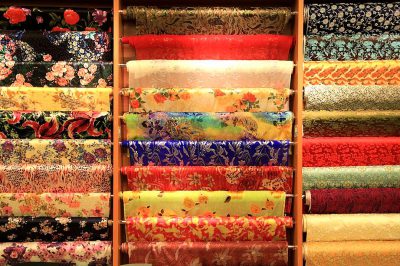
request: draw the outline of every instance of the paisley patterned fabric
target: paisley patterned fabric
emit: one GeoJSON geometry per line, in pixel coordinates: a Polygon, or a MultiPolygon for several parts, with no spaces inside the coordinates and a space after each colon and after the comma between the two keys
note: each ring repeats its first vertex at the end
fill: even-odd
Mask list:
{"type": "Polygon", "coordinates": [[[251,113],[247,112],[227,113],[188,113],[156,112],[148,114],[125,113],[123,117],[127,127],[127,139],[130,140],[291,140],[292,136],[293,112],[271,113],[251,113]]]}
{"type": "Polygon", "coordinates": [[[237,165],[258,166],[266,165],[271,166],[289,166],[289,155],[290,145],[289,141],[123,141],[122,146],[129,149],[131,165],[157,165],[161,166],[172,165],[200,166],[204,165],[221,166],[237,165]]]}
{"type": "Polygon", "coordinates": [[[108,140],[63,140],[59,139],[55,140],[39,139],[0,139],[0,162],[3,164],[59,164],[111,164],[111,142],[108,140]]]}
{"type": "Polygon", "coordinates": [[[111,192],[111,183],[112,169],[111,165],[91,164],[93,165],[75,164],[64,165],[56,164],[10,164],[8,165],[0,164],[0,193],[40,193],[44,192],[57,193],[70,193],[111,192]]]}
{"type": "Polygon", "coordinates": [[[83,241],[104,240],[108,240],[110,235],[109,232],[108,219],[104,218],[71,218],[69,217],[57,218],[39,217],[41,218],[27,217],[2,217],[0,220],[0,242],[7,242],[11,241],[15,242],[44,241],[52,242],[59,241],[83,241]]]}
{"type": "Polygon", "coordinates": [[[19,139],[17,138],[33,139],[37,138],[50,139],[111,139],[111,134],[112,118],[110,113],[104,112],[40,112],[18,111],[0,111],[0,138],[19,139]]]}
{"type": "Polygon", "coordinates": [[[356,34],[348,36],[344,36],[332,34],[322,35],[323,36],[314,35],[306,36],[305,41],[305,49],[304,60],[309,61],[323,61],[336,60],[340,61],[363,60],[395,60],[400,59],[400,35],[395,34],[369,35],[356,34]]]}
{"type": "Polygon", "coordinates": [[[186,218],[176,217],[134,217],[127,219],[126,228],[126,238],[128,242],[143,241],[185,241],[189,240],[194,242],[209,241],[286,241],[286,228],[294,225],[291,217],[195,217],[190,217],[186,218]]]}
{"type": "Polygon", "coordinates": [[[124,213],[125,217],[129,217],[140,216],[138,217],[165,216],[183,217],[200,216],[206,217],[213,216],[233,216],[252,216],[256,217],[265,216],[283,216],[286,196],[285,192],[263,191],[246,191],[238,192],[216,191],[175,191],[171,192],[155,191],[142,191],[138,192],[124,191],[123,195],[124,213]]]}
{"type": "Polygon", "coordinates": [[[228,7],[216,7],[212,8],[206,7],[184,8],[175,8],[163,9],[155,7],[131,6],[127,6],[127,18],[134,21],[135,25],[135,35],[152,34],[177,34],[181,35],[196,34],[225,34],[229,35],[252,34],[279,34],[284,30],[291,17],[291,12],[289,8],[255,8],[243,9],[228,7]]]}
{"type": "Polygon", "coordinates": [[[289,104],[290,89],[256,88],[157,88],[136,88],[134,89],[123,89],[122,94],[129,97],[129,107],[131,112],[154,112],[158,111],[171,112],[270,112],[289,111],[289,104]]]}
{"type": "Polygon", "coordinates": [[[261,190],[284,191],[288,193],[292,193],[293,176],[293,169],[290,167],[266,166],[214,166],[210,167],[204,166],[132,166],[120,168],[123,175],[127,175],[127,181],[129,189],[134,191],[143,190],[157,190],[164,191],[187,190],[224,190],[233,191],[256,190],[261,190]]]}

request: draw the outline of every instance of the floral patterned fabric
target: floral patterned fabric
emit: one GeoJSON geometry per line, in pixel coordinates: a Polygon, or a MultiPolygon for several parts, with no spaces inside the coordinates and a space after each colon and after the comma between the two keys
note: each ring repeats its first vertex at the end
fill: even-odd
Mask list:
{"type": "Polygon", "coordinates": [[[134,21],[135,25],[135,35],[152,34],[176,34],[180,35],[197,34],[239,35],[244,34],[279,34],[284,30],[291,17],[291,10],[288,8],[253,8],[243,9],[228,7],[216,7],[212,8],[206,7],[184,8],[175,8],[163,9],[155,7],[131,6],[127,6],[127,18],[134,21]]]}
{"type": "Polygon", "coordinates": [[[288,266],[288,243],[285,241],[275,241],[271,242],[261,241],[244,241],[242,242],[134,242],[124,243],[129,255],[129,263],[147,263],[156,266],[175,265],[179,266],[194,265],[230,265],[234,266],[243,265],[288,266]]]}
{"type": "Polygon", "coordinates": [[[283,216],[284,212],[286,195],[284,192],[264,191],[246,191],[238,192],[216,191],[170,191],[166,192],[160,191],[138,191],[140,192],[125,191],[123,194],[124,214],[126,218],[136,216],[142,217],[157,216],[173,216],[180,217],[201,216],[205,217],[214,216],[252,216],[256,217],[265,216],[283,216]]]}
{"type": "Polygon", "coordinates": [[[19,62],[46,62],[69,61],[91,62],[102,61],[112,62],[112,38],[111,34],[103,32],[94,32],[90,31],[76,32],[53,32],[27,31],[23,30],[21,31],[7,31],[0,33],[0,42],[2,42],[2,49],[0,49],[0,59],[4,59],[19,62]]]}
{"type": "Polygon", "coordinates": [[[341,86],[331,85],[333,86],[316,85],[314,86],[306,86],[304,93],[305,102],[306,102],[305,106],[307,110],[328,110],[332,111],[337,110],[341,111],[360,110],[400,110],[400,86],[382,86],[378,85],[366,86],[361,85],[341,86]]]}
{"type": "Polygon", "coordinates": [[[57,265],[96,266],[106,266],[111,265],[112,242],[108,241],[76,241],[72,242],[10,242],[0,243],[0,265],[17,265],[21,263],[57,263],[57,265]]]}
{"type": "Polygon", "coordinates": [[[111,164],[111,141],[107,140],[63,140],[59,139],[55,140],[39,139],[0,139],[0,162],[3,164],[59,164],[111,164]]]}
{"type": "Polygon", "coordinates": [[[290,145],[289,141],[123,141],[122,146],[129,149],[131,165],[157,165],[161,166],[172,165],[203,166],[201,165],[224,166],[234,165],[261,166],[289,166],[289,155],[290,145]]]}
{"type": "Polygon", "coordinates": [[[143,241],[191,241],[195,242],[208,241],[286,241],[286,228],[294,225],[291,217],[196,217],[189,217],[185,218],[177,217],[128,217],[126,225],[126,238],[128,242],[143,241]]]}
{"type": "Polygon", "coordinates": [[[4,30],[21,30],[19,29],[34,31],[32,30],[61,31],[82,31],[86,30],[111,31],[112,27],[112,13],[110,9],[81,9],[59,8],[52,8],[38,7],[32,8],[11,6],[9,7],[0,7],[0,28],[4,30]]]}
{"type": "Polygon", "coordinates": [[[319,61],[336,60],[340,61],[361,60],[395,60],[400,59],[400,35],[394,34],[385,34],[376,36],[372,35],[368,35],[356,34],[348,36],[344,36],[332,34],[322,35],[323,36],[313,35],[307,36],[305,39],[305,52],[304,56],[306,61],[319,61]]]}
{"type": "Polygon", "coordinates": [[[122,94],[129,97],[129,110],[132,112],[155,112],[159,111],[170,112],[238,112],[242,111],[247,112],[277,112],[289,110],[289,103],[290,89],[256,88],[163,88],[137,88],[133,89],[124,89],[122,94]]]}
{"type": "Polygon", "coordinates": [[[112,118],[110,113],[106,112],[40,112],[18,111],[0,111],[0,138],[19,139],[17,138],[34,139],[36,138],[41,139],[111,139],[112,118]]]}
{"type": "Polygon", "coordinates": [[[63,61],[57,62],[23,62],[7,61],[5,62],[0,62],[0,86],[7,87],[7,86],[16,87],[103,87],[101,88],[112,86],[112,79],[113,67],[112,63],[103,62],[99,63],[67,62],[63,61]]]}
{"type": "Polygon", "coordinates": [[[87,111],[102,112],[110,112],[110,95],[113,89],[109,88],[71,88],[27,87],[0,87],[0,110],[20,111],[20,110],[43,111],[79,111],[83,112],[87,111]]]}
{"type": "Polygon", "coordinates": [[[399,2],[378,2],[356,3],[352,3],[315,3],[306,5],[305,14],[305,21],[306,25],[305,30],[306,34],[323,35],[333,33],[337,35],[342,34],[351,34],[362,33],[378,35],[388,33],[398,33],[400,29],[400,15],[398,12],[400,6],[399,2]]]}
{"type": "Polygon", "coordinates": [[[30,217],[2,217],[0,220],[0,242],[7,242],[11,241],[15,242],[46,241],[50,242],[61,241],[83,241],[104,240],[108,240],[110,235],[108,223],[108,219],[104,218],[72,218],[68,217],[58,218],[50,218],[42,217],[38,218],[30,217]]]}
{"type": "Polygon", "coordinates": [[[293,112],[271,113],[251,113],[247,112],[225,113],[188,113],[156,112],[148,114],[125,113],[123,118],[127,126],[127,139],[130,140],[292,140],[293,112]]]}
{"type": "Polygon", "coordinates": [[[266,166],[210,166],[212,167],[202,166],[132,166],[120,168],[123,175],[127,175],[128,188],[133,191],[144,190],[157,190],[164,191],[187,190],[224,190],[233,191],[256,190],[284,191],[288,193],[292,193],[293,176],[293,169],[290,167],[266,166]]]}
{"type": "Polygon", "coordinates": [[[0,216],[22,216],[45,217],[108,217],[110,212],[110,193],[0,193],[0,216]]]}
{"type": "Polygon", "coordinates": [[[83,165],[71,164],[67,165],[53,164],[7,164],[9,165],[0,164],[0,193],[40,193],[44,192],[57,193],[78,193],[101,192],[111,192],[111,183],[112,169],[111,165],[99,165],[95,164],[89,165],[83,165]]]}

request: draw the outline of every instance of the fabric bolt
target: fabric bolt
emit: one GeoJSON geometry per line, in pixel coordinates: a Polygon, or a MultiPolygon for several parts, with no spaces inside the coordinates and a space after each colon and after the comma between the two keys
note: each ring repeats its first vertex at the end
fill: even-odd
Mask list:
{"type": "Polygon", "coordinates": [[[84,112],[88,111],[101,112],[110,112],[110,96],[112,92],[112,88],[70,88],[28,87],[0,87],[0,110],[18,111],[22,110],[39,111],[79,111],[84,112]]]}
{"type": "Polygon", "coordinates": [[[304,232],[307,232],[307,242],[351,241],[367,241],[400,240],[400,214],[329,214],[323,215],[311,214],[303,215],[303,222],[304,232]]]}
{"type": "Polygon", "coordinates": [[[57,265],[65,265],[88,266],[96,265],[101,266],[111,265],[112,243],[111,241],[75,241],[71,242],[8,242],[0,243],[0,265],[18,265],[21,263],[57,263],[57,265]]]}
{"type": "Polygon", "coordinates": [[[384,266],[398,266],[398,258],[400,246],[400,241],[342,241],[340,242],[308,242],[303,244],[305,259],[308,266],[322,266],[320,265],[329,266],[344,265],[361,266],[373,266],[377,265],[384,266]]]}
{"type": "Polygon", "coordinates": [[[350,111],[303,111],[303,133],[305,138],[320,137],[375,137],[382,136],[380,137],[400,136],[400,110],[395,111],[389,110],[391,111],[362,111],[358,112],[350,111]]]}
{"type": "Polygon", "coordinates": [[[156,59],[167,59],[172,60],[183,59],[190,60],[200,59],[204,60],[211,59],[234,60],[289,60],[289,54],[293,44],[293,36],[260,34],[260,35],[159,35],[127,36],[121,39],[122,43],[129,44],[135,51],[135,56],[136,60],[156,59]]]}
{"type": "Polygon", "coordinates": [[[303,167],[303,190],[314,189],[343,188],[400,188],[400,165],[386,165],[384,166],[358,166],[336,167],[303,167]]]}
{"type": "Polygon", "coordinates": [[[305,33],[308,35],[325,35],[331,33],[338,35],[347,35],[359,33],[371,34],[378,35],[392,33],[398,33],[400,29],[400,15],[398,11],[400,8],[400,2],[382,2],[346,3],[341,3],[317,3],[307,4],[305,10],[305,33]]]}
{"type": "Polygon", "coordinates": [[[175,34],[182,35],[199,34],[234,35],[257,34],[280,34],[286,27],[291,18],[291,10],[285,7],[277,8],[252,8],[244,9],[228,7],[216,7],[174,8],[164,9],[155,7],[133,6],[127,6],[127,19],[134,21],[135,35],[154,34],[175,34]]]}
{"type": "Polygon", "coordinates": [[[304,63],[304,85],[365,85],[400,85],[400,60],[371,60],[369,61],[312,61],[304,63]]]}
{"type": "Polygon", "coordinates": [[[358,213],[399,213],[400,211],[400,189],[398,188],[369,188],[367,189],[361,188],[355,189],[330,189],[310,190],[311,198],[309,209],[309,213],[316,214],[335,214],[358,213]]]}
{"type": "Polygon", "coordinates": [[[400,35],[396,34],[369,35],[355,34],[347,36],[330,34],[320,36],[316,35],[305,36],[305,44],[304,61],[325,61],[330,60],[339,61],[362,60],[395,60],[400,59],[400,35]]]}
{"type": "Polygon", "coordinates": [[[0,193],[0,202],[1,206],[0,211],[0,216],[22,216],[45,217],[108,217],[110,213],[110,193],[0,193]]]}
{"type": "Polygon", "coordinates": [[[31,139],[111,139],[112,115],[108,112],[41,112],[19,111],[0,111],[0,138],[16,139],[20,138],[31,139]]]}
{"type": "Polygon", "coordinates": [[[109,62],[97,62],[93,63],[77,62],[67,62],[63,61],[55,62],[17,62],[8,60],[0,63],[0,87],[82,87],[86,88],[99,87],[103,88],[112,86],[113,64],[109,62]]]}
{"type": "Polygon", "coordinates": [[[126,191],[123,194],[123,201],[125,218],[136,216],[142,217],[161,216],[187,217],[196,216],[208,217],[221,216],[251,216],[255,217],[266,216],[284,216],[286,193],[282,192],[268,191],[244,191],[238,192],[216,191],[170,191],[166,192],[160,191],[142,191],[138,192],[126,191]]]}
{"type": "Polygon", "coordinates": [[[328,86],[322,85],[317,85],[313,86],[306,86],[304,90],[305,108],[309,110],[346,111],[369,110],[400,110],[400,86],[384,86],[374,85],[370,86],[356,85],[347,85],[343,86],[329,85],[328,86]]]}
{"type": "Polygon", "coordinates": [[[37,218],[33,217],[2,217],[0,220],[0,242],[7,242],[11,241],[15,242],[46,241],[50,242],[73,241],[83,241],[104,240],[108,240],[111,234],[109,233],[108,218],[79,218],[61,217],[55,218],[41,217],[37,218]]]}
{"type": "Polygon", "coordinates": [[[186,218],[176,217],[129,217],[126,221],[126,238],[128,242],[145,241],[166,241],[170,242],[179,241],[183,242],[188,240],[193,242],[212,241],[286,241],[286,228],[294,225],[291,217],[190,217],[186,218]]]}
{"type": "Polygon", "coordinates": [[[4,164],[60,164],[64,165],[71,164],[102,164],[111,165],[111,140],[97,140],[93,139],[89,140],[64,140],[58,139],[54,140],[42,139],[0,139],[0,162],[4,164]]]}
{"type": "Polygon", "coordinates": [[[147,263],[155,266],[172,265],[182,266],[189,265],[230,265],[234,266],[245,265],[288,266],[288,243],[285,241],[234,241],[230,242],[130,242],[122,244],[128,249],[129,263],[147,263]]]}
{"type": "Polygon", "coordinates": [[[139,165],[174,166],[237,166],[241,165],[254,166],[289,166],[289,159],[290,145],[289,141],[123,141],[122,146],[129,149],[130,161],[130,165],[139,165]]]}
{"type": "Polygon", "coordinates": [[[111,165],[91,164],[93,165],[75,164],[64,165],[56,164],[10,164],[8,165],[0,164],[0,193],[40,193],[44,192],[53,193],[82,193],[111,192],[111,183],[112,169],[111,165]]]}
{"type": "Polygon", "coordinates": [[[303,167],[345,166],[362,166],[385,165],[397,165],[400,161],[400,138],[392,137],[329,137],[324,138],[307,138],[303,139],[303,167]]]}
{"type": "Polygon", "coordinates": [[[112,13],[111,9],[76,9],[52,7],[36,7],[32,8],[12,6],[4,6],[0,8],[0,28],[3,30],[27,30],[32,31],[36,30],[55,31],[90,31],[94,30],[101,31],[111,31],[112,25],[112,13]]]}
{"type": "Polygon", "coordinates": [[[146,190],[174,191],[179,190],[226,190],[231,191],[260,190],[283,191],[287,193],[292,193],[293,183],[293,168],[289,167],[269,166],[213,166],[209,167],[205,166],[132,166],[126,167],[121,167],[121,173],[127,176],[127,180],[128,188],[133,191],[146,190]]]}
{"type": "Polygon", "coordinates": [[[11,60],[18,62],[46,62],[69,61],[92,62],[103,61],[112,62],[112,36],[110,33],[102,32],[84,31],[64,32],[30,31],[22,30],[20,31],[5,31],[0,34],[0,41],[2,44],[2,49],[0,49],[0,59],[11,60]]]}
{"type": "Polygon", "coordinates": [[[289,111],[289,97],[291,93],[290,89],[258,88],[136,88],[134,89],[123,89],[122,94],[129,97],[129,110],[132,112],[156,112],[158,111],[171,112],[269,112],[289,111]]]}
{"type": "Polygon", "coordinates": [[[240,87],[247,88],[262,87],[273,88],[290,88],[291,76],[294,65],[292,61],[264,60],[134,60],[128,62],[127,66],[129,74],[129,87],[136,88],[150,87],[151,88],[175,88],[173,87],[192,88],[228,87],[235,88],[240,87]]]}
{"type": "Polygon", "coordinates": [[[214,113],[162,112],[157,112],[148,114],[138,113],[126,113],[122,116],[127,127],[127,139],[130,140],[292,140],[292,128],[294,116],[292,112],[271,113],[252,113],[246,112],[224,113],[214,113]]]}

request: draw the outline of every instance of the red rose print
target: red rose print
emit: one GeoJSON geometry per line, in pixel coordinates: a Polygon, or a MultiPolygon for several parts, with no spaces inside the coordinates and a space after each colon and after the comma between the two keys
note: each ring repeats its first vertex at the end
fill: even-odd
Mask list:
{"type": "Polygon", "coordinates": [[[18,24],[18,23],[26,21],[26,14],[24,10],[20,8],[14,7],[13,6],[9,8],[3,15],[6,19],[8,19],[10,24],[18,24]]]}
{"type": "Polygon", "coordinates": [[[79,22],[80,19],[79,14],[74,11],[70,9],[68,9],[64,11],[64,19],[66,23],[70,25],[74,25],[79,22]]]}
{"type": "Polygon", "coordinates": [[[164,103],[167,99],[166,97],[159,93],[158,93],[153,96],[156,102],[159,103],[164,103]]]}
{"type": "Polygon", "coordinates": [[[132,108],[136,108],[140,107],[140,102],[139,101],[135,99],[136,100],[132,100],[130,103],[130,104],[132,108]]]}
{"type": "Polygon", "coordinates": [[[256,101],[256,98],[254,94],[250,93],[247,93],[243,95],[243,100],[253,103],[256,101]]]}

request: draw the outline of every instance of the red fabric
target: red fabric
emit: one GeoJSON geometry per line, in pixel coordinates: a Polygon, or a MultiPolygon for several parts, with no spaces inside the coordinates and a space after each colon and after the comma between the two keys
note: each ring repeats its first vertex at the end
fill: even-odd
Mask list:
{"type": "Polygon", "coordinates": [[[199,60],[204,59],[243,60],[289,60],[289,56],[290,50],[293,44],[293,36],[277,35],[183,35],[144,35],[140,36],[130,36],[122,38],[122,43],[129,44],[136,50],[136,60],[153,59],[168,59],[172,60],[185,59],[197,59],[199,60]]]}
{"type": "Polygon", "coordinates": [[[310,213],[317,214],[335,214],[358,213],[400,213],[400,188],[372,188],[370,189],[331,189],[311,190],[311,208],[310,213]]]}
{"type": "Polygon", "coordinates": [[[380,165],[396,165],[400,164],[400,137],[338,137],[334,138],[319,138],[303,139],[303,167],[344,166],[357,166],[380,165]]]}

